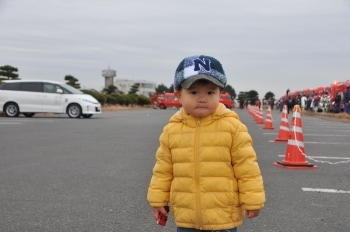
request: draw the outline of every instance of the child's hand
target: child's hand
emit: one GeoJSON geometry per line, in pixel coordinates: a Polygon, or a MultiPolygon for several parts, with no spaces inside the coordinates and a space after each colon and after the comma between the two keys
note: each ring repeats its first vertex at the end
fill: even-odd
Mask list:
{"type": "Polygon", "coordinates": [[[166,211],[164,207],[155,207],[154,209],[153,207],[153,211],[155,220],[159,220],[158,219],[159,212],[161,212],[163,215],[168,216],[168,212],[166,211]]]}
{"type": "Polygon", "coordinates": [[[257,217],[259,214],[260,210],[247,210],[246,213],[246,217],[251,219],[252,218],[257,217]]]}

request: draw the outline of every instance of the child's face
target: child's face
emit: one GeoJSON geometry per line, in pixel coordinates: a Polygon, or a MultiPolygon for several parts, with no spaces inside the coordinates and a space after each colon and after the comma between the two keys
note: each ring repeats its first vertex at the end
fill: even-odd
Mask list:
{"type": "Polygon", "coordinates": [[[219,101],[221,92],[220,88],[216,85],[210,82],[205,84],[196,82],[191,85],[189,89],[182,88],[179,92],[174,93],[177,98],[181,101],[183,107],[187,113],[193,116],[198,117],[204,117],[214,113],[219,104],[219,101]]]}

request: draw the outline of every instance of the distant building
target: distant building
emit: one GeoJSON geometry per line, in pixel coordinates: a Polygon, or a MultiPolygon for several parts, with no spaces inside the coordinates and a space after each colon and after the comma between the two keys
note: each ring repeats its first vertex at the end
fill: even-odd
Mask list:
{"type": "Polygon", "coordinates": [[[105,77],[105,87],[106,89],[109,85],[113,85],[113,78],[116,77],[116,71],[112,69],[111,69],[108,67],[109,68],[102,71],[102,76],[105,77]]]}
{"type": "Polygon", "coordinates": [[[151,94],[155,92],[156,84],[156,83],[152,81],[142,80],[136,80],[120,79],[116,79],[114,83],[114,85],[119,89],[117,90],[121,91],[126,94],[130,91],[131,87],[132,86],[136,83],[139,84],[139,89],[137,93],[137,94],[142,95],[149,97],[150,95],[151,94]]]}

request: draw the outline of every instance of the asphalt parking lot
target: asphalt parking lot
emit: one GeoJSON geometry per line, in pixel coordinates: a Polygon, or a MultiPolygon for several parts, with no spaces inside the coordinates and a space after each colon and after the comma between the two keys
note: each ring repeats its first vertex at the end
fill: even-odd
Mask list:
{"type": "MultiPolygon", "coordinates": [[[[0,231],[151,231],[175,231],[175,226],[171,216],[166,227],[156,225],[146,199],[147,190],[154,162],[154,155],[158,145],[158,138],[164,126],[176,109],[159,110],[148,109],[132,111],[105,112],[90,119],[71,119],[66,116],[53,115],[11,118],[0,117],[1,138],[0,167],[0,231]]],[[[348,123],[335,122],[307,116],[301,118],[305,149],[309,162],[317,165],[318,169],[291,170],[273,166],[274,162],[283,160],[286,153],[287,142],[273,142],[278,133],[281,116],[280,111],[272,110],[274,130],[263,130],[263,125],[256,123],[247,110],[235,109],[242,121],[246,124],[253,139],[263,177],[267,198],[267,202],[259,217],[251,220],[246,219],[238,231],[329,231],[346,232],[350,231],[350,143],[350,128],[348,123]]]]}

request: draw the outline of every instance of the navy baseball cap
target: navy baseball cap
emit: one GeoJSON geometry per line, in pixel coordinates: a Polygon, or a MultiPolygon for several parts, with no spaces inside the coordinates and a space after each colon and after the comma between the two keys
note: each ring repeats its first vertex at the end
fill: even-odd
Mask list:
{"type": "Polygon", "coordinates": [[[220,62],[211,56],[200,55],[198,56],[193,56],[187,57],[181,61],[177,68],[175,73],[174,84],[174,89],[179,91],[180,86],[186,89],[188,89],[194,82],[198,80],[203,79],[210,81],[216,85],[223,89],[226,85],[227,81],[224,71],[220,62]]]}

